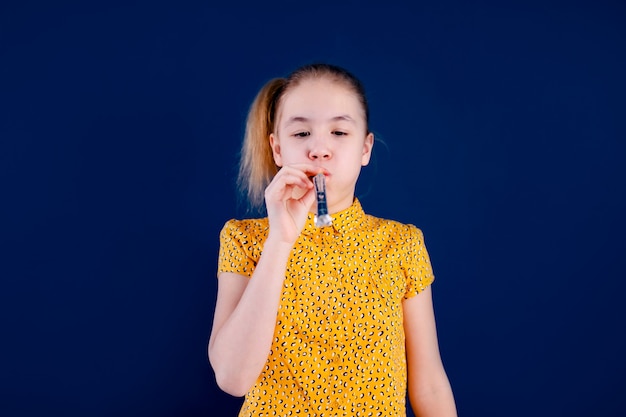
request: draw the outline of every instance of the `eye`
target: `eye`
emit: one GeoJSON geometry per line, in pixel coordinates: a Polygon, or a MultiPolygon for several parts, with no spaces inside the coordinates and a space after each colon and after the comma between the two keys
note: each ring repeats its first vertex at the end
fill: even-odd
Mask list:
{"type": "Polygon", "coordinates": [[[338,136],[343,136],[347,135],[347,132],[341,131],[333,131],[332,134],[338,136]]]}
{"type": "Polygon", "coordinates": [[[294,134],[295,137],[306,137],[310,135],[310,132],[306,131],[302,132],[299,132],[294,134]]]}

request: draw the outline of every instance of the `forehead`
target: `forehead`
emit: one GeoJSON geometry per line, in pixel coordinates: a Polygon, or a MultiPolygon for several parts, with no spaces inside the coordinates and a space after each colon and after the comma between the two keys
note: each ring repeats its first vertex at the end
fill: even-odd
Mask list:
{"type": "Polygon", "coordinates": [[[356,120],[364,121],[365,112],[357,93],[343,82],[330,80],[326,78],[306,79],[287,90],[281,99],[278,109],[278,121],[293,117],[302,117],[320,119],[331,119],[345,113],[356,120]]]}

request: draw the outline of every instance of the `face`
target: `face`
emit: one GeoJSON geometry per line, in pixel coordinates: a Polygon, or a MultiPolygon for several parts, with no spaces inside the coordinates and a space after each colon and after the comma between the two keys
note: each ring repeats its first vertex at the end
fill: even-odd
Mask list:
{"type": "Polygon", "coordinates": [[[322,78],[306,80],[288,91],[283,97],[278,109],[275,132],[269,137],[276,165],[280,167],[288,165],[304,163],[322,167],[328,172],[326,176],[326,188],[329,211],[333,213],[349,207],[353,201],[356,184],[361,168],[369,163],[373,142],[373,135],[367,133],[364,109],[355,93],[344,85],[322,78]]]}

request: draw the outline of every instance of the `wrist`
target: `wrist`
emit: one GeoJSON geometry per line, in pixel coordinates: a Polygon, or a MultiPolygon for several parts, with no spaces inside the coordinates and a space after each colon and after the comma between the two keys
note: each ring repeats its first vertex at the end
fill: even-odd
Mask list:
{"type": "Polygon", "coordinates": [[[295,243],[295,241],[286,240],[281,236],[274,234],[270,231],[263,245],[263,251],[269,250],[273,255],[277,255],[284,254],[288,255],[291,251],[295,243]]]}

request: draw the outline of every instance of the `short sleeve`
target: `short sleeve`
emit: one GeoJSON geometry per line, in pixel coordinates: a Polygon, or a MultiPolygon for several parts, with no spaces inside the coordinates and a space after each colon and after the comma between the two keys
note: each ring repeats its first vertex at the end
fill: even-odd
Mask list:
{"type": "Polygon", "coordinates": [[[407,282],[404,298],[409,298],[414,296],[422,291],[434,282],[434,276],[428,252],[425,245],[422,231],[413,225],[408,225],[409,229],[409,240],[406,244],[407,251],[405,259],[407,263],[405,267],[407,282]]]}
{"type": "Polygon", "coordinates": [[[218,273],[223,272],[231,272],[250,277],[252,275],[258,259],[255,255],[255,248],[256,240],[250,234],[248,228],[244,222],[236,220],[229,220],[223,227],[220,233],[220,243],[218,261],[218,273]]]}

